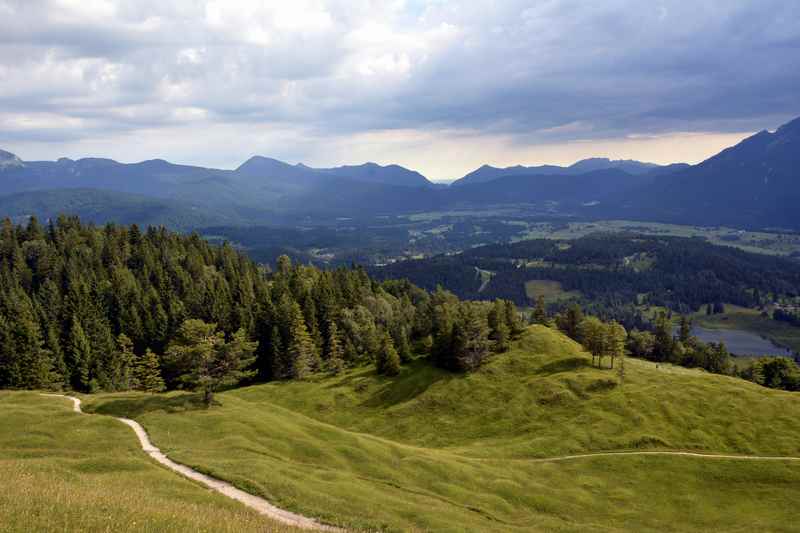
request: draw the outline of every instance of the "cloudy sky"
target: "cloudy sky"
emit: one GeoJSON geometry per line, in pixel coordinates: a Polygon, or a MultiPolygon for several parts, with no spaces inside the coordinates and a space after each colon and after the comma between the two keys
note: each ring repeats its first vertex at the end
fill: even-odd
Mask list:
{"type": "Polygon", "coordinates": [[[800,114],[800,8],[798,0],[527,0],[273,0],[0,0],[0,146],[27,160],[104,155],[126,162],[159,157],[178,162],[233,168],[255,153],[320,166],[371,161],[402,164],[435,179],[453,179],[486,162],[496,165],[566,163],[592,155],[660,162],[699,161],[759,129],[772,129],[800,114]]]}

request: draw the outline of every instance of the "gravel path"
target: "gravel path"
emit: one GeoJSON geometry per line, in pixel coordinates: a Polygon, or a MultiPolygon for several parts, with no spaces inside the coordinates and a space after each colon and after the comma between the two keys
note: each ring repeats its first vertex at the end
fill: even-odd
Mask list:
{"type": "MultiPolygon", "coordinates": [[[[137,422],[131,419],[114,417],[118,420],[132,428],[139,440],[142,449],[155,460],[170,469],[190,479],[197,481],[218,492],[228,497],[238,501],[262,514],[287,525],[305,529],[321,531],[343,532],[345,530],[323,524],[311,518],[287,511],[274,506],[264,498],[245,492],[226,482],[199,472],[185,465],[176,462],[170,459],[158,448],[153,445],[143,427],[137,422]]],[[[46,396],[54,396],[67,398],[73,400],[73,410],[78,413],[82,413],[80,399],[71,396],[52,394],[46,394],[46,396]]]]}
{"type": "MultiPolygon", "coordinates": [[[[285,524],[305,529],[341,532],[346,530],[323,524],[311,518],[296,514],[276,507],[263,498],[243,491],[226,482],[201,473],[187,466],[171,460],[152,443],[143,427],[136,421],[125,418],[116,418],[120,421],[132,428],[139,440],[143,450],[154,459],[168,468],[186,477],[199,482],[216,491],[240,502],[262,514],[285,524]]],[[[621,451],[617,452],[602,452],[559,456],[549,458],[523,459],[527,462],[556,462],[588,458],[627,455],[678,456],[682,456],[711,459],[757,460],[770,461],[800,461],[800,457],[784,456],[764,456],[720,454],[679,451],[621,451]]],[[[68,398],[73,401],[73,410],[81,414],[81,400],[74,397],[55,394],[46,394],[46,396],[55,396],[68,398]]]]}

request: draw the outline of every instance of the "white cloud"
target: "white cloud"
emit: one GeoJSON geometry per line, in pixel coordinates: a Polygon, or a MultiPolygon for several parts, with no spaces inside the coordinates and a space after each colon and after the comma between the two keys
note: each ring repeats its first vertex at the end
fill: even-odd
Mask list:
{"type": "Polygon", "coordinates": [[[624,0],[590,3],[574,0],[523,1],[456,0],[295,0],[287,2],[212,0],[0,0],[0,116],[7,127],[0,135],[3,148],[52,158],[72,150],[130,159],[146,147],[175,158],[233,166],[252,152],[325,164],[362,159],[395,160],[442,178],[455,176],[464,165],[488,161],[503,163],[559,161],[581,149],[584,155],[657,155],[651,147],[661,142],[663,160],[695,159],[694,145],[712,150],[715,142],[682,142],[675,132],[739,132],[775,126],[800,110],[798,55],[800,51],[800,4],[792,0],[703,0],[692,5],[678,0],[661,0],[657,5],[624,0]]]}

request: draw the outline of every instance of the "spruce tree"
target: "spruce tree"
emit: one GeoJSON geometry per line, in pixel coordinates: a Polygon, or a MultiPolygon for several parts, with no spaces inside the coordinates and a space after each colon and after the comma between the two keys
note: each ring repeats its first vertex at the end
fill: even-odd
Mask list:
{"type": "Polygon", "coordinates": [[[627,338],[627,333],[624,327],[615,321],[612,321],[608,326],[609,343],[608,348],[611,359],[611,368],[614,368],[615,359],[622,359],[625,354],[625,349],[627,338]]]}
{"type": "Polygon", "coordinates": [[[314,369],[317,358],[313,341],[307,330],[301,310],[297,303],[293,301],[290,328],[290,338],[287,351],[289,367],[285,369],[285,377],[293,379],[304,379],[314,369]]]}
{"type": "Polygon", "coordinates": [[[340,341],[338,333],[338,328],[335,321],[331,321],[328,326],[328,337],[326,345],[326,364],[329,372],[335,375],[339,374],[342,370],[344,366],[344,355],[343,348],[340,341]]]}
{"type": "Polygon", "coordinates": [[[537,299],[536,305],[532,313],[531,318],[531,323],[535,324],[546,325],[548,324],[548,318],[544,298],[542,295],[539,295],[537,299]]]}
{"type": "Polygon", "coordinates": [[[155,353],[148,348],[142,356],[137,361],[134,370],[134,378],[136,389],[146,392],[153,393],[162,392],[165,388],[165,384],[161,374],[159,358],[155,353]]]}
{"type": "Polygon", "coordinates": [[[73,317],[70,330],[67,349],[67,357],[72,368],[71,381],[72,386],[77,390],[87,391],[90,387],[90,382],[91,378],[90,371],[92,360],[92,353],[89,341],[80,322],[77,317],[73,317]]]}
{"type": "Polygon", "coordinates": [[[396,350],[391,337],[387,332],[383,332],[381,339],[380,348],[376,362],[377,372],[384,375],[394,376],[400,373],[400,358],[396,350]]]}
{"type": "MultiPolygon", "coordinates": [[[[477,304],[464,303],[461,320],[457,321],[453,335],[453,350],[454,354],[452,370],[464,372],[475,369],[481,365],[489,353],[489,330],[485,316],[477,304]]],[[[501,322],[502,327],[506,324],[501,322]]]]}
{"type": "Polygon", "coordinates": [[[494,342],[494,351],[499,352],[504,352],[509,349],[510,344],[511,332],[506,307],[502,300],[497,299],[493,303],[488,315],[489,338],[494,342]]]}
{"type": "Polygon", "coordinates": [[[516,307],[512,301],[506,300],[504,304],[505,315],[506,321],[511,337],[515,339],[519,337],[524,331],[524,326],[516,307]]]}

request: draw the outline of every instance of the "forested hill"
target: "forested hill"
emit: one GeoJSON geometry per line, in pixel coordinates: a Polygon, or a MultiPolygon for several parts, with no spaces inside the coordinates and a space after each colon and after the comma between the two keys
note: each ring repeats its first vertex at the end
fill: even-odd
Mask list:
{"type": "Polygon", "coordinates": [[[275,272],[269,272],[229,246],[213,246],[196,235],[182,236],[154,226],[142,232],[138,227],[82,225],[78,219],[62,217],[44,227],[33,218],[24,228],[5,220],[0,227],[0,387],[33,388],[71,388],[79,391],[140,389],[152,391],[210,382],[221,384],[238,375],[260,380],[303,378],[309,371],[337,371],[343,367],[377,362],[379,371],[391,375],[415,352],[432,352],[438,366],[463,371],[479,364],[487,354],[490,329],[496,335],[520,330],[517,314],[511,302],[481,303],[462,302],[442,290],[431,294],[406,282],[374,282],[363,269],[322,270],[292,264],[286,256],[280,258],[275,272]]]}
{"type": "Polygon", "coordinates": [[[631,234],[597,234],[574,240],[541,239],[478,247],[457,255],[444,255],[422,260],[397,263],[373,271],[379,277],[406,278],[423,287],[435,287],[438,283],[465,298],[509,298],[520,304],[531,304],[526,291],[526,281],[539,280],[558,282],[565,293],[583,297],[586,301],[601,302],[611,306],[640,302],[665,306],[684,312],[712,302],[728,302],[751,307],[766,301],[770,295],[797,295],[800,290],[800,263],[782,258],[745,252],[731,247],[713,245],[696,238],[666,237],[631,234]],[[491,280],[486,283],[476,269],[491,274],[491,280]]]}

